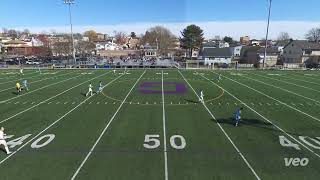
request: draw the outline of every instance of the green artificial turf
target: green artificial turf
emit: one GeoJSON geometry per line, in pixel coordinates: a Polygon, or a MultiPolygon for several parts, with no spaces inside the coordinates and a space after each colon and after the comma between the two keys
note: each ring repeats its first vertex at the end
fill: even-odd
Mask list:
{"type": "Polygon", "coordinates": [[[279,180],[315,180],[320,178],[320,73],[315,71],[211,71],[189,70],[130,70],[125,73],[121,70],[84,70],[43,70],[41,74],[33,70],[25,70],[23,76],[18,74],[18,70],[0,70],[0,126],[5,127],[7,135],[15,135],[6,139],[14,153],[9,156],[0,150],[0,172],[1,180],[58,180],[62,179],[105,180],[246,180],[254,179],[279,180]],[[31,89],[17,95],[14,87],[16,82],[20,82],[25,79],[29,81],[31,89]],[[103,92],[86,98],[89,83],[92,83],[94,92],[98,89],[99,80],[104,84],[103,92]],[[234,127],[233,112],[243,106],[240,127],[234,127]],[[198,103],[200,90],[204,92],[205,104],[198,103]],[[299,165],[301,158],[309,162],[304,166],[299,165]],[[285,166],[292,157],[296,163],[285,166]],[[218,74],[222,74],[222,80],[218,82],[218,74]],[[281,145],[280,139],[284,140],[287,146],[281,145]],[[149,138],[155,142],[145,142],[149,138]],[[182,86],[182,90],[178,88],[176,93],[177,86],[182,86]]]}

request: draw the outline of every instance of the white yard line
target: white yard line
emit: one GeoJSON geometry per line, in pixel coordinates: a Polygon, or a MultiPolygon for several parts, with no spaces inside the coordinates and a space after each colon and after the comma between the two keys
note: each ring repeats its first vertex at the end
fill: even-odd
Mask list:
{"type": "MultiPolygon", "coordinates": [[[[253,173],[257,180],[260,180],[260,178],[257,174],[256,172],[251,165],[247,160],[239,149],[232,140],[221,125],[219,124],[221,123],[217,123],[217,124],[223,133],[229,141],[240,156],[243,160],[247,166],[251,171],[253,173]]],[[[197,97],[198,99],[199,97],[194,89],[185,78],[182,73],[178,70],[178,71],[182,77],[189,86],[193,91],[197,97]]],[[[213,119],[216,120],[215,116],[212,113],[205,104],[204,102],[203,105],[204,107],[213,119]]],[[[202,74],[201,76],[203,76],[202,74]]]]}
{"type": "MultiPolygon", "coordinates": [[[[318,90],[308,87],[304,86],[289,82],[278,79],[273,78],[265,76],[260,75],[257,73],[255,74],[253,74],[264,78],[266,78],[277,81],[288,84],[292,85],[306,89],[318,92],[320,92],[320,90],[318,90]]],[[[253,75],[252,73],[251,75],[253,75]]]]}
{"type": "Polygon", "coordinates": [[[163,119],[163,134],[164,148],[164,152],[165,168],[165,180],[168,180],[168,164],[167,149],[166,132],[166,122],[165,105],[164,96],[164,92],[163,71],[162,72],[162,101],[163,119]]]}
{"type": "Polygon", "coordinates": [[[97,145],[100,141],[103,136],[107,130],[118,113],[129,96],[136,85],[140,80],[145,73],[147,71],[144,71],[140,77],[137,80],[128,93],[116,111],[112,117],[109,121],[109,122],[103,130],[98,138],[86,156],[76,171],[71,178],[71,180],[74,180],[77,176],[84,165],[91,155],[97,145]]]}
{"type": "Polygon", "coordinates": [[[230,80],[234,82],[250,89],[264,96],[269,98],[270,99],[271,99],[285,106],[289,107],[289,108],[294,110],[311,118],[319,122],[320,122],[320,119],[317,118],[298,109],[294,107],[289,105],[289,104],[283,102],[268,95],[253,88],[242,83],[232,79],[226,76],[222,76],[225,78],[230,80]]]}
{"type": "Polygon", "coordinates": [[[301,79],[297,79],[296,77],[296,79],[285,76],[281,76],[283,77],[291,80],[296,80],[297,81],[309,83],[309,84],[320,85],[319,83],[311,82],[312,81],[308,81],[301,79]]]}
{"type": "MultiPolygon", "coordinates": [[[[309,79],[318,81],[319,80],[318,77],[320,76],[314,77],[313,75],[315,74],[311,74],[305,75],[307,74],[301,74],[302,75],[305,77],[309,78],[309,79]]],[[[295,75],[299,75],[299,74],[295,74],[295,75]]]]}
{"type": "Polygon", "coordinates": [[[222,87],[217,84],[206,77],[204,76],[202,76],[202,77],[210,82],[215,85],[222,89],[228,94],[235,99],[245,106],[263,119],[271,124],[283,133],[292,139],[305,148],[315,155],[320,158],[320,155],[318,154],[314,151],[302,143],[291,135],[289,134],[284,130],[275,124],[264,116],[262,115],[258,112],[249,106],[241,100],[222,87]]]}
{"type": "MultiPolygon", "coordinates": [[[[0,161],[0,165],[1,165],[7,160],[22,149],[24,147],[35,140],[37,138],[43,134],[43,133],[56,124],[68,115],[78,108],[86,102],[93,97],[95,95],[91,96],[82,101],[82,102],[73,108],[69,111],[54,122],[48,126],[35,136],[24,144],[11,154],[7,156],[7,157],[0,161]]],[[[106,85],[105,84],[104,88],[111,84],[112,83],[117,80],[123,76],[120,76],[111,81],[106,85]]]]}
{"type": "MultiPolygon", "coordinates": [[[[106,72],[108,73],[105,73],[96,77],[86,81],[82,83],[72,87],[60,93],[45,100],[35,105],[20,112],[16,114],[1,121],[0,120],[0,124],[9,120],[15,117],[32,109],[53,99],[67,92],[80,86],[93,80],[103,76],[111,72],[106,72]]],[[[57,104],[60,104],[60,102],[57,102],[57,104]]]]}
{"type": "MultiPolygon", "coordinates": [[[[68,72],[70,73],[63,74],[57,75],[59,76],[54,76],[52,77],[39,80],[31,82],[28,84],[32,84],[36,83],[50,79],[51,79],[61,76],[67,75],[75,72],[68,72]]],[[[7,90],[13,89],[16,87],[11,87],[6,89],[0,90],[0,92],[8,91],[7,90]]],[[[27,79],[29,78],[24,78],[27,79]]]]}
{"type": "Polygon", "coordinates": [[[263,81],[248,77],[244,76],[243,77],[245,78],[261,83],[275,88],[278,89],[282,90],[291,94],[294,94],[295,95],[309,100],[312,101],[319,103],[320,103],[320,101],[307,97],[291,91],[277,86],[264,82],[263,81]]]}
{"type": "Polygon", "coordinates": [[[19,98],[24,96],[38,91],[44,89],[48,87],[55,86],[53,85],[59,84],[63,82],[70,81],[68,80],[74,79],[81,76],[84,76],[80,74],[80,75],[70,78],[60,81],[56,82],[57,83],[50,84],[34,90],[32,90],[28,92],[21,95],[17,95],[16,97],[10,98],[9,99],[0,101],[0,104],[2,104],[6,102],[11,101],[11,100],[19,98]]]}

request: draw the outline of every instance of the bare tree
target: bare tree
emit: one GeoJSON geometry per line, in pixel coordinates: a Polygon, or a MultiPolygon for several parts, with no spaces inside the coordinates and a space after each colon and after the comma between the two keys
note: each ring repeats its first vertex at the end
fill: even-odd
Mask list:
{"type": "Polygon", "coordinates": [[[278,45],[283,46],[289,43],[291,38],[290,37],[289,33],[287,32],[280,32],[280,33],[277,39],[278,43],[277,41],[278,45]]]}
{"type": "Polygon", "coordinates": [[[93,40],[97,40],[98,36],[96,31],[92,30],[90,30],[85,32],[84,31],[84,36],[88,37],[90,42],[95,41],[93,40]]]}
{"type": "Polygon", "coordinates": [[[94,50],[95,50],[96,47],[94,43],[90,42],[83,41],[79,41],[76,45],[76,49],[79,54],[84,55],[89,54],[94,50]]]}
{"type": "Polygon", "coordinates": [[[30,34],[30,30],[28,29],[24,29],[22,33],[28,35],[30,34]]]}
{"type": "Polygon", "coordinates": [[[309,30],[307,34],[305,35],[306,39],[310,40],[308,41],[312,41],[318,43],[319,43],[320,39],[320,28],[311,28],[313,29],[309,30]]]}
{"type": "Polygon", "coordinates": [[[117,44],[122,45],[126,44],[127,42],[128,44],[127,40],[127,36],[125,32],[118,31],[120,32],[115,31],[114,34],[115,39],[117,44]]]}
{"type": "Polygon", "coordinates": [[[8,33],[8,29],[3,27],[2,29],[2,33],[6,35],[8,33]]]}
{"type": "Polygon", "coordinates": [[[278,35],[278,39],[279,41],[290,40],[290,37],[288,32],[280,32],[279,37],[278,35]]]}
{"type": "Polygon", "coordinates": [[[142,38],[142,44],[149,44],[152,46],[157,47],[159,51],[161,54],[165,54],[171,49],[175,47],[175,43],[176,37],[172,34],[170,30],[164,27],[160,26],[156,26],[149,29],[142,38]]]}
{"type": "Polygon", "coordinates": [[[71,55],[71,49],[72,51],[71,43],[69,42],[57,42],[53,44],[53,52],[54,54],[63,56],[67,55],[71,55]]]}
{"type": "Polygon", "coordinates": [[[18,37],[18,34],[16,30],[12,29],[10,29],[10,31],[9,29],[7,33],[8,35],[8,36],[12,37],[14,39],[18,37]]]}

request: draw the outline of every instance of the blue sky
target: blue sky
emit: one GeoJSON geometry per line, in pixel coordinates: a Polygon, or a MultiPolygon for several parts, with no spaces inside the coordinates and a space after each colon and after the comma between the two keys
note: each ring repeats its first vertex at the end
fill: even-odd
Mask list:
{"type": "MultiPolygon", "coordinates": [[[[245,20],[263,20],[266,18],[267,0],[75,0],[77,4],[73,7],[74,23],[78,25],[95,25],[118,24],[140,22],[179,22],[202,21],[222,21],[245,20]]],[[[64,25],[68,23],[66,6],[62,2],[64,0],[1,0],[0,13],[0,25],[13,27],[28,26],[51,26],[64,25]]],[[[273,5],[272,20],[291,20],[314,21],[320,20],[320,14],[319,10],[320,4],[320,0],[273,0],[273,5]],[[309,11],[305,11],[305,8],[301,9],[301,7],[307,7],[309,11]]]]}
{"type": "MultiPolygon", "coordinates": [[[[76,30],[80,31],[86,27],[96,27],[100,30],[104,30],[110,32],[110,27],[117,25],[120,27],[126,27],[123,25],[144,24],[144,28],[149,23],[160,23],[170,25],[180,23],[184,23],[227,22],[265,22],[267,10],[267,0],[75,0],[76,4],[72,7],[73,13],[73,17],[76,30]]],[[[17,28],[27,28],[39,31],[41,30],[56,29],[64,31],[63,27],[68,25],[68,8],[63,4],[63,0],[1,0],[0,11],[0,27],[17,28]]],[[[318,9],[320,6],[320,0],[273,0],[272,21],[299,22],[310,22],[313,26],[316,22],[320,22],[320,12],[318,9]]]]}

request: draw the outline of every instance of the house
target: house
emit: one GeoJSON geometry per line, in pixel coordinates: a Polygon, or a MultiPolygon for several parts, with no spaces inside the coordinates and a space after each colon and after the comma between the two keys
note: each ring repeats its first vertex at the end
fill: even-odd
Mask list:
{"type": "Polygon", "coordinates": [[[282,57],[284,50],[284,46],[277,46],[279,52],[282,57]]]}
{"type": "MultiPolygon", "coordinates": [[[[265,66],[268,67],[272,67],[276,65],[280,54],[278,47],[271,47],[266,49],[266,55],[265,66]]],[[[260,65],[263,64],[264,60],[265,52],[265,48],[260,48],[262,49],[259,49],[257,53],[258,53],[258,58],[260,65]]]]}
{"type": "Polygon", "coordinates": [[[205,65],[225,64],[230,64],[233,58],[233,52],[232,48],[203,48],[200,54],[205,65]]]}
{"type": "Polygon", "coordinates": [[[320,53],[320,44],[311,42],[304,40],[291,40],[283,49],[283,57],[284,65],[285,67],[289,66],[294,67],[299,67],[304,64],[315,62],[315,63],[319,63],[320,53]]]}
{"type": "Polygon", "coordinates": [[[246,45],[246,46],[250,45],[250,37],[248,36],[242,36],[244,37],[240,37],[240,44],[242,45],[246,45]]]}
{"type": "Polygon", "coordinates": [[[96,49],[97,51],[101,50],[105,50],[106,43],[104,42],[96,42],[95,45],[96,45],[96,49]]]}
{"type": "Polygon", "coordinates": [[[5,53],[6,52],[11,55],[27,55],[31,54],[32,50],[32,46],[28,45],[26,42],[18,40],[10,40],[12,41],[8,41],[2,44],[4,44],[5,53]]]}
{"type": "Polygon", "coordinates": [[[235,57],[240,57],[241,55],[241,50],[243,46],[235,46],[237,47],[232,47],[233,55],[235,57]]]}
{"type": "Polygon", "coordinates": [[[138,38],[134,38],[130,37],[128,38],[127,39],[127,44],[126,44],[129,49],[138,49],[138,48],[140,45],[140,39],[138,38]]]}
{"type": "Polygon", "coordinates": [[[123,49],[122,46],[120,46],[113,42],[107,42],[105,45],[105,50],[122,50],[123,49]]]}
{"type": "Polygon", "coordinates": [[[158,56],[158,52],[157,48],[150,45],[151,44],[147,44],[143,47],[144,57],[148,59],[151,58],[156,58],[158,56]]]}
{"type": "Polygon", "coordinates": [[[90,41],[89,37],[85,36],[83,36],[82,39],[82,41],[89,42],[90,41]]]}
{"type": "MultiPolygon", "coordinates": [[[[244,46],[241,51],[241,55],[239,59],[239,63],[242,64],[252,64],[257,67],[262,66],[264,60],[265,52],[265,48],[260,47],[256,46],[244,46]]],[[[265,65],[268,67],[271,67],[276,65],[278,61],[279,55],[280,53],[277,47],[268,48],[267,49],[265,65]]]]}
{"type": "Polygon", "coordinates": [[[97,40],[106,40],[108,37],[108,35],[99,33],[97,33],[97,40]]]}
{"type": "Polygon", "coordinates": [[[225,48],[230,47],[230,44],[227,42],[222,41],[220,42],[219,43],[219,48],[225,48]]]}
{"type": "Polygon", "coordinates": [[[257,53],[260,48],[261,50],[261,47],[253,46],[243,46],[241,50],[240,56],[239,60],[238,60],[240,64],[250,64],[257,65],[258,63],[258,58],[259,60],[258,56],[259,57],[257,53]]]}
{"type": "Polygon", "coordinates": [[[117,50],[123,50],[122,46],[120,46],[113,42],[99,41],[95,41],[96,49],[97,51],[102,50],[108,50],[112,51],[117,50]]]}

